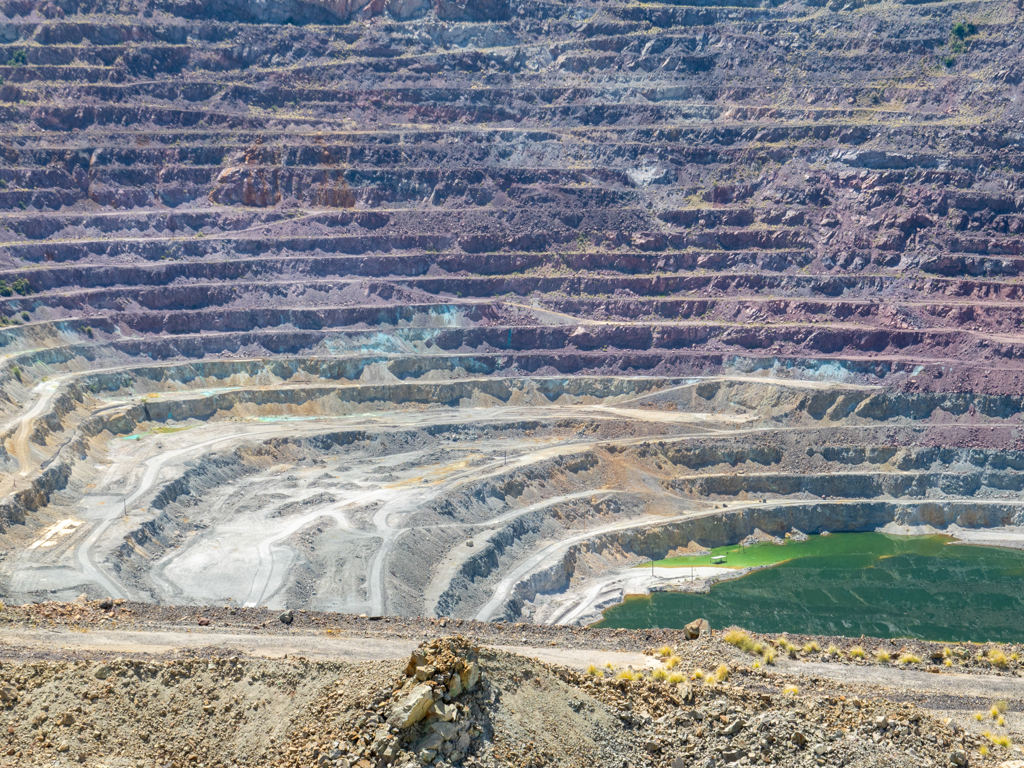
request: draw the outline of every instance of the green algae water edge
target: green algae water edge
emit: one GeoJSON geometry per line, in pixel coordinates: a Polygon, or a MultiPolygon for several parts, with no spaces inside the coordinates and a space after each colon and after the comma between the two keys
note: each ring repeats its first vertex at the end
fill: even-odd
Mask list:
{"type": "MultiPolygon", "coordinates": [[[[907,637],[938,641],[990,641],[1019,642],[1024,640],[1024,552],[994,547],[951,545],[945,536],[899,537],[873,533],[853,533],[819,537],[783,546],[757,545],[757,556],[780,564],[716,585],[706,594],[664,592],[633,598],[606,610],[602,621],[593,626],[613,628],[679,628],[698,617],[706,618],[715,629],[735,625],[757,632],[784,632],[846,636],[907,637]]],[[[730,558],[729,566],[738,564],[739,556],[730,558]]]]}

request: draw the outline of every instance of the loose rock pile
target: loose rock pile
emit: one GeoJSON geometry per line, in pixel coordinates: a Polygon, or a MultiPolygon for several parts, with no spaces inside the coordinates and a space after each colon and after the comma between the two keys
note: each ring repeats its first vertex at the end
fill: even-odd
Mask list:
{"type": "Polygon", "coordinates": [[[738,684],[727,682],[704,686],[687,683],[671,686],[650,681],[587,679],[570,672],[560,671],[591,695],[610,706],[629,729],[632,749],[642,754],[639,765],[704,766],[763,764],[795,765],[855,765],[910,764],[924,766],[966,765],[968,753],[985,744],[955,725],[941,723],[913,705],[841,696],[803,697],[794,686],[780,692],[764,674],[743,667],[735,673],[741,678],[738,684]]]}
{"type": "MultiPolygon", "coordinates": [[[[434,640],[414,651],[403,672],[386,695],[377,694],[363,713],[338,712],[339,737],[331,742],[329,748],[294,747],[288,765],[306,765],[310,757],[316,765],[332,764],[336,768],[424,764],[437,760],[462,765],[473,750],[476,738],[485,731],[480,706],[474,696],[481,674],[477,648],[464,639],[458,637],[434,640]],[[349,718],[351,727],[346,729],[345,720],[349,718]]],[[[297,735],[300,743],[308,733],[300,730],[297,735]]]]}

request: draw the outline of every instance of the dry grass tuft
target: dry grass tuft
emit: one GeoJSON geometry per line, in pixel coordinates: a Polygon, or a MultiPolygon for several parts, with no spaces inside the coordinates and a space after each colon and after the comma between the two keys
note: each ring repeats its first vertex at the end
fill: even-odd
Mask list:
{"type": "Polygon", "coordinates": [[[725,634],[723,638],[726,642],[743,651],[749,653],[754,653],[755,642],[748,633],[740,629],[731,629],[725,634]]]}
{"type": "Polygon", "coordinates": [[[899,657],[898,663],[902,665],[915,664],[921,663],[921,658],[915,655],[910,653],[906,653],[899,657]]]}
{"type": "Polygon", "coordinates": [[[987,731],[982,734],[993,744],[1007,749],[1012,746],[1012,741],[1008,736],[1004,735],[996,734],[987,731]]]}
{"type": "Polygon", "coordinates": [[[987,654],[988,660],[992,665],[1001,668],[1006,668],[1008,665],[1008,659],[1005,653],[999,649],[990,649],[987,654]]]}
{"type": "Polygon", "coordinates": [[[855,646],[850,649],[849,654],[850,657],[856,659],[863,659],[867,656],[863,648],[859,646],[855,646]]]}
{"type": "Polygon", "coordinates": [[[883,650],[879,650],[876,654],[876,660],[882,663],[888,663],[891,659],[891,655],[887,651],[883,650]]]}
{"type": "Polygon", "coordinates": [[[786,696],[794,696],[798,695],[799,691],[798,687],[795,685],[786,685],[782,690],[782,694],[786,696]]]}

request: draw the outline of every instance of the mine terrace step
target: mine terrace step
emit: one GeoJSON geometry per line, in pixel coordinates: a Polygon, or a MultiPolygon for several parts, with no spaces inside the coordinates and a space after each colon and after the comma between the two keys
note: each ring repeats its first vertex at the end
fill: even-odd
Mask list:
{"type": "MultiPolygon", "coordinates": [[[[480,352],[542,352],[561,349],[567,353],[603,351],[612,354],[636,352],[670,356],[679,349],[737,353],[769,350],[781,356],[846,356],[866,353],[889,354],[899,351],[911,356],[927,354],[927,350],[941,349],[950,359],[971,355],[977,360],[1019,358],[1022,345],[1014,338],[957,329],[915,330],[812,324],[734,325],[693,322],[673,324],[603,324],[587,326],[532,326],[457,328],[387,328],[390,344],[381,349],[397,351],[402,344],[420,348],[421,353],[480,352]]],[[[258,310],[238,315],[240,330],[224,330],[224,323],[205,331],[184,330],[170,335],[108,339],[110,347],[117,349],[153,350],[170,343],[185,355],[255,343],[280,353],[300,348],[312,349],[322,342],[333,350],[356,351],[381,329],[370,326],[349,330],[329,328],[320,329],[253,327],[251,320],[260,318],[258,310]]],[[[265,313],[280,323],[280,312],[265,313]]]]}

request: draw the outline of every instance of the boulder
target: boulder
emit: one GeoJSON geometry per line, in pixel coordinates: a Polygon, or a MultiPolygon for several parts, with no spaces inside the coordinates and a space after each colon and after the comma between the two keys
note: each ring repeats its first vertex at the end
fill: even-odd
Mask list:
{"type": "Polygon", "coordinates": [[[448,694],[453,699],[459,695],[462,691],[462,687],[461,676],[458,674],[453,674],[450,679],[447,685],[448,694]]]}
{"type": "Polygon", "coordinates": [[[437,720],[445,722],[451,722],[457,717],[457,710],[455,704],[447,704],[437,700],[430,709],[430,715],[437,718],[437,720]]]}
{"type": "Polygon", "coordinates": [[[688,640],[698,639],[701,635],[710,631],[710,626],[706,619],[700,618],[702,619],[697,619],[685,625],[684,630],[685,635],[688,640]]]}
{"type": "Polygon", "coordinates": [[[444,743],[443,737],[436,732],[430,732],[415,745],[415,753],[420,753],[424,751],[435,751],[441,748],[444,743]]]}
{"type": "Polygon", "coordinates": [[[458,730],[458,726],[450,722],[437,722],[430,726],[431,730],[441,736],[444,741],[448,741],[455,735],[458,730]]]}
{"type": "Polygon", "coordinates": [[[433,690],[431,685],[425,683],[415,686],[407,696],[396,704],[388,719],[388,725],[402,729],[407,728],[423,719],[434,703],[433,690]]]}
{"type": "Polygon", "coordinates": [[[472,690],[478,681],[480,676],[480,666],[475,662],[468,662],[463,669],[461,673],[461,677],[462,689],[466,691],[472,690]]]}
{"type": "Polygon", "coordinates": [[[413,651],[405,669],[406,676],[411,676],[415,675],[418,668],[426,662],[426,655],[422,650],[418,649],[413,651]]]}

